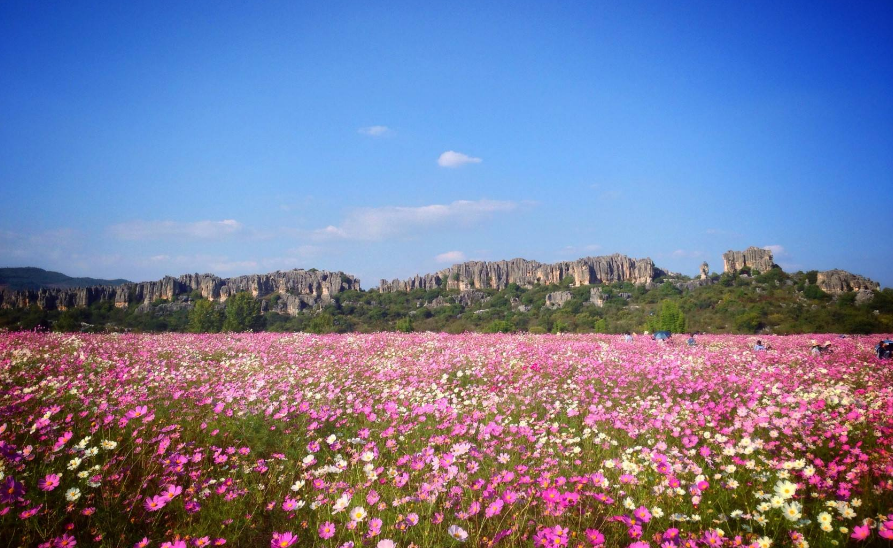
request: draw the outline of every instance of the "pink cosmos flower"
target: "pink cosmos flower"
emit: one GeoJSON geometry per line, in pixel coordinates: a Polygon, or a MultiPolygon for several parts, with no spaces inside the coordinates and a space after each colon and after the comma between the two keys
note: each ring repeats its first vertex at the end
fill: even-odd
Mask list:
{"type": "Polygon", "coordinates": [[[485,511],[485,517],[490,518],[500,514],[505,504],[502,499],[497,499],[489,504],[485,511]]]}
{"type": "Polygon", "coordinates": [[[77,543],[74,537],[65,533],[61,537],[57,537],[54,541],[54,548],[70,548],[75,547],[77,543]]]}
{"type": "Polygon", "coordinates": [[[132,410],[128,411],[125,416],[130,419],[137,418],[146,415],[148,411],[148,406],[138,406],[132,410]]]}
{"type": "Polygon", "coordinates": [[[146,497],[144,504],[145,509],[151,512],[158,511],[166,505],[169,500],[162,496],[154,496],[152,497],[146,497]]]}
{"type": "Polygon", "coordinates": [[[282,504],[282,509],[285,511],[293,511],[298,509],[298,501],[290,497],[286,497],[285,501],[282,504]]]}
{"type": "Polygon", "coordinates": [[[60,476],[57,474],[47,474],[43,479],[39,480],[38,485],[39,488],[44,491],[51,491],[57,487],[60,483],[60,476]]]}
{"type": "Polygon", "coordinates": [[[855,526],[852,533],[851,538],[860,541],[864,540],[870,536],[870,529],[868,525],[862,525],[860,526],[855,526]]]}
{"type": "Polygon", "coordinates": [[[396,548],[396,544],[393,540],[389,539],[383,539],[377,543],[376,548],[396,548]]]}
{"type": "Polygon", "coordinates": [[[644,506],[641,506],[634,511],[634,515],[636,519],[644,523],[649,522],[652,516],[648,508],[644,506]]]}
{"type": "Polygon", "coordinates": [[[182,493],[183,489],[181,486],[167,485],[164,491],[162,491],[161,496],[169,501],[177,496],[182,493]]]}
{"type": "Polygon", "coordinates": [[[293,545],[297,540],[297,536],[290,532],[278,533],[280,532],[274,532],[271,542],[271,548],[286,548],[293,545]]]}
{"type": "Polygon", "coordinates": [[[146,548],[150,543],[149,539],[145,536],[143,539],[134,544],[134,548],[146,548]]]}
{"type": "Polygon", "coordinates": [[[330,522],[325,522],[321,524],[318,531],[320,538],[324,539],[328,539],[335,535],[335,527],[334,523],[330,522]]]}
{"type": "Polygon", "coordinates": [[[27,509],[19,514],[20,519],[27,519],[34,516],[41,509],[43,505],[42,504],[35,507],[27,509]]]}
{"type": "Polygon", "coordinates": [[[585,529],[585,536],[588,542],[594,547],[602,546],[605,542],[604,536],[599,530],[595,529],[585,529]]]}

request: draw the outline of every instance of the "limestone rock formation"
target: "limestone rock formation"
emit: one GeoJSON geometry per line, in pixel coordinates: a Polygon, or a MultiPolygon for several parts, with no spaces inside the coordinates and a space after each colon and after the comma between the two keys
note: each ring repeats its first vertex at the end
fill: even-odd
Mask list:
{"type": "Polygon", "coordinates": [[[553,292],[546,295],[545,303],[545,307],[552,309],[561,308],[574,297],[570,291],[556,291],[558,292],[553,292]]]}
{"type": "Polygon", "coordinates": [[[816,284],[819,288],[828,293],[837,294],[850,291],[873,291],[879,289],[879,284],[865,277],[837,269],[818,272],[816,284]]]}
{"type": "Polygon", "coordinates": [[[702,280],[706,280],[709,276],[709,266],[707,262],[703,262],[700,267],[700,279],[702,280]]]}
{"type": "Polygon", "coordinates": [[[730,250],[723,254],[724,266],[724,272],[735,272],[747,267],[751,269],[757,270],[762,273],[771,269],[774,265],[772,251],[751,246],[744,251],[734,251],[730,250]]]}
{"type": "Polygon", "coordinates": [[[604,306],[606,298],[602,291],[600,287],[594,287],[590,289],[590,295],[589,302],[596,306],[600,308],[604,306]]]}
{"type": "Polygon", "coordinates": [[[75,307],[85,307],[98,302],[111,301],[118,307],[128,307],[131,303],[149,305],[159,300],[173,301],[182,296],[188,296],[195,290],[208,300],[221,302],[241,291],[247,291],[259,299],[277,292],[280,296],[274,307],[264,306],[280,313],[292,315],[302,309],[330,301],[332,296],[346,290],[360,290],[360,281],[356,278],[340,272],[295,269],[264,274],[258,274],[227,278],[220,278],[211,274],[186,274],[176,278],[169,276],[157,281],[123,284],[117,287],[105,286],[81,288],[47,288],[36,290],[14,291],[0,291],[0,308],[24,308],[35,305],[42,309],[55,309],[64,310],[75,307]]]}
{"type": "Polygon", "coordinates": [[[656,277],[664,273],[649,258],[634,259],[618,254],[607,256],[591,257],[551,264],[546,264],[519,258],[494,262],[474,261],[457,264],[433,274],[419,275],[406,280],[381,281],[379,291],[383,293],[419,289],[431,290],[440,287],[462,290],[491,288],[500,290],[513,283],[528,289],[538,283],[543,285],[556,284],[568,276],[572,277],[576,286],[628,281],[638,285],[650,284],[656,277]]]}

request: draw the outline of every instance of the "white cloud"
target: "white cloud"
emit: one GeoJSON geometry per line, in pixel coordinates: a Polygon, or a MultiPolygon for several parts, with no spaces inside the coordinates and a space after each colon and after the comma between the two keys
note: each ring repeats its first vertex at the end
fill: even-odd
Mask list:
{"type": "Polygon", "coordinates": [[[217,273],[222,272],[227,273],[237,271],[240,273],[245,272],[256,273],[258,268],[258,262],[250,260],[246,261],[231,261],[223,260],[209,263],[212,272],[217,273]]]}
{"type": "Polygon", "coordinates": [[[367,208],[352,210],[339,226],[332,225],[312,231],[311,237],[318,240],[342,239],[376,241],[412,235],[428,230],[444,227],[467,227],[486,219],[494,214],[512,211],[519,206],[515,202],[486,200],[472,201],[461,200],[444,205],[437,204],[417,207],[390,206],[378,208],[367,208]]]}
{"type": "Polygon", "coordinates": [[[238,233],[243,230],[243,225],[237,221],[230,219],[219,221],[205,221],[187,222],[165,221],[146,221],[138,220],[112,225],[107,230],[116,238],[122,240],[189,239],[211,240],[224,238],[238,233]]]}
{"type": "Polygon", "coordinates": [[[782,245],[776,245],[768,245],[763,247],[764,250],[768,250],[772,252],[774,257],[784,257],[788,255],[785,249],[782,245]]]}
{"type": "Polygon", "coordinates": [[[601,250],[602,246],[598,244],[589,244],[587,245],[570,245],[566,246],[559,252],[562,257],[572,256],[575,258],[579,258],[583,255],[593,253],[601,250]]]}
{"type": "Polygon", "coordinates": [[[465,254],[461,251],[449,251],[444,253],[439,254],[435,257],[435,261],[439,263],[448,263],[453,264],[462,262],[466,260],[465,254]]]}
{"type": "Polygon", "coordinates": [[[700,251],[679,249],[675,249],[671,255],[675,258],[699,258],[705,255],[700,251]]]}
{"type": "Polygon", "coordinates": [[[365,135],[374,137],[378,137],[386,135],[392,133],[392,130],[386,126],[382,125],[376,125],[372,126],[364,127],[358,129],[358,133],[365,135]]]}
{"type": "Polygon", "coordinates": [[[471,157],[465,154],[450,150],[442,153],[438,159],[438,163],[441,167],[454,168],[471,163],[482,163],[482,158],[471,157]]]}

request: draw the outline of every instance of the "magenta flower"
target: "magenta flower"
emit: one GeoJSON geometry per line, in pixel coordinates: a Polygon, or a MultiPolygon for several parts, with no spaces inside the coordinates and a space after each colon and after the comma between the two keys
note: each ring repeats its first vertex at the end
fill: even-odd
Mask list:
{"type": "Polygon", "coordinates": [[[142,405],[144,406],[139,406],[127,412],[125,416],[130,419],[141,417],[147,414],[148,410],[148,406],[142,405]]]}
{"type": "Polygon", "coordinates": [[[144,538],[136,543],[135,543],[133,548],[146,548],[150,543],[149,539],[145,536],[144,538]]]}
{"type": "Polygon", "coordinates": [[[169,500],[162,496],[154,496],[152,497],[147,497],[144,503],[144,506],[146,510],[151,512],[158,511],[166,505],[169,500]]]}
{"type": "Polygon", "coordinates": [[[644,506],[641,506],[634,511],[634,515],[636,519],[644,523],[649,522],[652,516],[648,508],[644,506]]]}
{"type": "Polygon", "coordinates": [[[6,478],[0,486],[0,503],[8,504],[14,502],[24,495],[26,491],[24,485],[11,476],[7,476],[6,478]]]}
{"type": "Polygon", "coordinates": [[[297,536],[290,532],[278,533],[280,532],[274,532],[271,542],[271,548],[286,548],[293,545],[297,540],[297,536]]]}
{"type": "Polygon", "coordinates": [[[71,548],[77,545],[76,538],[66,533],[61,536],[62,537],[57,537],[54,541],[54,548],[71,548]]]}
{"type": "Polygon", "coordinates": [[[504,503],[502,499],[497,499],[489,504],[485,511],[485,517],[490,518],[494,516],[499,515],[502,510],[505,503],[504,503]]]}
{"type": "Polygon", "coordinates": [[[602,546],[605,542],[604,536],[599,530],[595,529],[586,529],[585,534],[586,540],[594,547],[602,546]]]}
{"type": "Polygon", "coordinates": [[[286,497],[285,501],[281,505],[283,511],[293,511],[298,509],[298,501],[290,497],[286,497]]]}
{"type": "Polygon", "coordinates": [[[860,526],[855,526],[851,535],[851,538],[860,541],[867,539],[870,535],[870,529],[868,525],[862,525],[860,526]]]}
{"type": "Polygon", "coordinates": [[[335,535],[335,527],[334,523],[330,522],[325,522],[320,525],[318,531],[320,538],[324,539],[328,539],[335,535]]]}
{"type": "Polygon", "coordinates": [[[47,491],[51,491],[57,487],[60,483],[60,476],[57,474],[48,474],[42,479],[38,481],[38,486],[40,490],[47,491]]]}
{"type": "Polygon", "coordinates": [[[162,491],[161,496],[169,501],[177,496],[182,493],[183,489],[181,486],[167,485],[165,489],[162,491]]]}

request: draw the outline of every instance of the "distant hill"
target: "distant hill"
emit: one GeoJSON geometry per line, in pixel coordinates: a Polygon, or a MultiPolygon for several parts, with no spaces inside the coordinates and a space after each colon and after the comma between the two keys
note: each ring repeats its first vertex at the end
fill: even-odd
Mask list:
{"type": "Polygon", "coordinates": [[[34,267],[15,267],[13,268],[0,268],[0,288],[6,288],[12,290],[34,290],[44,288],[67,288],[101,286],[119,286],[130,281],[123,279],[106,280],[86,277],[71,277],[61,273],[34,267]]]}

